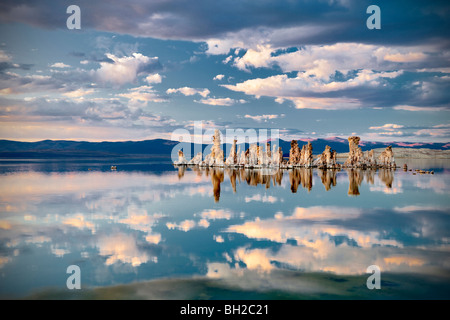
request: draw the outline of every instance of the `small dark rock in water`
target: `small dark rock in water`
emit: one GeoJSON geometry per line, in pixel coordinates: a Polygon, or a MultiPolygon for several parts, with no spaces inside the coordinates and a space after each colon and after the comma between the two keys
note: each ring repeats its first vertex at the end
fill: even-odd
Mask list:
{"type": "Polygon", "coordinates": [[[403,165],[403,170],[406,171],[408,170],[408,167],[406,163],[403,165]]]}

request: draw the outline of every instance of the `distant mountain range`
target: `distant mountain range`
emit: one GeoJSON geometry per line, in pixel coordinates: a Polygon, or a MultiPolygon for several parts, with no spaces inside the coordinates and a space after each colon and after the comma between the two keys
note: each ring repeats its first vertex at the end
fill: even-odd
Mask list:
{"type": "MultiPolygon", "coordinates": [[[[151,158],[155,157],[170,158],[173,148],[177,146],[179,142],[161,139],[155,139],[153,140],[113,142],[91,142],[59,140],[47,140],[35,142],[22,142],[6,140],[0,140],[0,158],[38,158],[42,159],[49,158],[85,158],[90,157],[94,158],[111,157],[132,157],[151,158]]],[[[379,142],[366,142],[362,141],[360,145],[363,151],[378,148],[384,148],[389,145],[393,147],[414,148],[426,148],[440,150],[448,150],[450,147],[450,143],[416,143],[394,142],[389,143],[379,142]]],[[[330,138],[328,139],[318,139],[310,140],[313,147],[313,154],[321,154],[327,144],[339,153],[348,152],[348,140],[340,138],[330,138]]],[[[283,151],[285,156],[289,156],[290,145],[290,141],[280,140],[279,143],[283,151]]],[[[309,140],[303,139],[297,141],[300,147],[309,140]]],[[[202,149],[209,153],[209,151],[204,149],[209,145],[203,144],[202,149]]],[[[224,150],[230,150],[226,146],[224,150]]],[[[244,148],[248,148],[247,144],[244,148]]]]}

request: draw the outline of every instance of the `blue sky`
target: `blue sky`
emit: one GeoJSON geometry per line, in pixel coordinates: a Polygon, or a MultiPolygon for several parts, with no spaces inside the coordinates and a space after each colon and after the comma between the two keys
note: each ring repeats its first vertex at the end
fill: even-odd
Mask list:
{"type": "Polygon", "coordinates": [[[444,1],[377,1],[336,0],[310,1],[216,1],[134,0],[130,1],[3,1],[0,5],[0,138],[27,141],[54,139],[98,141],[138,140],[160,138],[170,139],[172,131],[182,128],[192,130],[195,121],[203,121],[203,129],[278,128],[283,139],[346,137],[356,134],[364,140],[419,142],[450,142],[449,100],[450,52],[449,24],[450,5],[444,1]],[[70,30],[66,28],[67,6],[77,4],[81,10],[81,30],[70,30]],[[381,30],[369,30],[366,26],[367,6],[377,4],[381,10],[381,30]]]}

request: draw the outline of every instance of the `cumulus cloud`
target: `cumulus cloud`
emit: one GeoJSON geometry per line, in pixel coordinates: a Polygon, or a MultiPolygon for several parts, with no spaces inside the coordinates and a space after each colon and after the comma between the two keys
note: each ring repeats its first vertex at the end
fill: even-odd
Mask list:
{"type": "Polygon", "coordinates": [[[171,88],[166,91],[167,94],[178,93],[180,93],[186,96],[192,96],[197,94],[205,98],[210,94],[210,91],[207,89],[206,88],[202,89],[197,89],[189,87],[181,87],[181,88],[174,89],[176,88],[171,88]]]}
{"type": "Polygon", "coordinates": [[[122,85],[126,83],[130,83],[135,82],[138,74],[148,66],[158,62],[158,57],[148,57],[139,53],[134,53],[130,56],[118,57],[112,54],[106,54],[107,58],[113,61],[112,63],[106,62],[100,62],[100,68],[95,71],[95,75],[100,82],[116,84],[117,85],[122,85]]]}
{"type": "Polygon", "coordinates": [[[399,62],[411,62],[420,61],[424,60],[427,56],[424,53],[420,52],[411,52],[404,54],[398,53],[385,55],[384,58],[386,61],[399,62]]]}
{"type": "Polygon", "coordinates": [[[50,67],[57,68],[68,68],[71,66],[69,65],[68,65],[62,62],[58,62],[56,63],[55,63],[51,65],[50,66],[50,67]]]}
{"type": "MultiPolygon", "coordinates": [[[[337,43],[330,45],[309,45],[293,50],[289,50],[285,47],[274,47],[270,44],[259,44],[254,48],[249,48],[242,57],[238,56],[234,58],[234,65],[241,70],[247,70],[250,68],[271,67],[275,65],[279,66],[283,72],[302,71],[323,79],[327,79],[337,71],[339,71],[344,74],[351,70],[363,69],[374,69],[382,71],[390,70],[400,63],[425,62],[429,57],[423,51],[434,51],[439,56],[439,52],[436,47],[429,46],[417,47],[389,47],[359,43],[337,43]],[[352,52],[351,56],[347,52],[352,52]]],[[[411,64],[411,68],[417,67],[417,64],[411,64]]],[[[402,65],[404,69],[408,65],[402,65]]]]}
{"type": "Polygon", "coordinates": [[[225,76],[226,75],[220,74],[216,75],[213,79],[214,80],[219,80],[219,81],[223,79],[225,76]]]}
{"type": "Polygon", "coordinates": [[[234,85],[228,84],[223,86],[231,90],[253,95],[257,98],[261,96],[273,97],[279,104],[287,100],[293,102],[297,108],[325,109],[330,110],[358,108],[365,105],[389,107],[412,102],[419,108],[427,108],[437,111],[448,97],[442,87],[447,75],[431,75],[426,81],[414,81],[406,77],[419,70],[430,72],[441,72],[447,69],[435,67],[447,64],[446,59],[447,53],[435,45],[408,46],[404,47],[394,46],[384,46],[360,43],[337,43],[326,45],[306,45],[302,47],[276,47],[270,40],[249,47],[243,55],[229,55],[226,60],[239,69],[248,72],[261,68],[281,69],[283,74],[273,75],[266,78],[252,78],[234,85]],[[400,78],[406,84],[401,87],[395,85],[400,78]],[[336,104],[330,107],[329,98],[336,98],[336,104]]]}
{"type": "Polygon", "coordinates": [[[118,96],[122,97],[127,98],[133,103],[162,102],[168,101],[166,99],[160,96],[159,95],[159,94],[155,92],[151,86],[139,86],[141,87],[132,88],[128,90],[130,92],[126,93],[118,94],[118,96]]]}
{"type": "Polygon", "coordinates": [[[331,110],[342,109],[352,109],[360,107],[362,104],[357,97],[324,97],[322,93],[331,93],[346,90],[355,90],[362,87],[377,87],[383,85],[386,79],[394,78],[401,74],[401,71],[389,72],[374,72],[370,70],[360,70],[356,76],[345,81],[324,81],[319,78],[311,77],[306,73],[300,73],[294,78],[289,77],[285,74],[272,76],[267,78],[260,78],[252,79],[233,85],[222,85],[233,91],[242,92],[248,95],[252,95],[258,98],[262,96],[274,97],[278,103],[286,100],[292,101],[297,108],[302,109],[306,108],[331,110]]]}
{"type": "Polygon", "coordinates": [[[374,72],[370,70],[360,70],[354,78],[351,78],[346,81],[332,81],[328,82],[315,77],[310,77],[309,73],[299,73],[295,78],[290,78],[285,74],[277,75],[266,78],[260,78],[252,79],[233,85],[221,85],[224,87],[234,91],[243,92],[249,95],[260,96],[268,96],[282,98],[300,96],[307,92],[319,93],[323,93],[344,90],[366,85],[375,86],[379,85],[384,78],[394,78],[401,74],[401,71],[387,72],[374,72]]]}
{"type": "Polygon", "coordinates": [[[162,78],[160,74],[156,73],[155,74],[151,74],[146,77],[145,80],[147,83],[151,84],[156,83],[160,83],[162,82],[162,78]]]}

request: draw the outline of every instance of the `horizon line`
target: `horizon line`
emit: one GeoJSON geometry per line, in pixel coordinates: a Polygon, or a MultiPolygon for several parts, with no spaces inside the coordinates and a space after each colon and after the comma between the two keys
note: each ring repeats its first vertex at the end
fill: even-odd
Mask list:
{"type": "MultiPolygon", "coordinates": [[[[4,141],[24,143],[35,143],[47,141],[60,142],[62,141],[67,142],[99,143],[113,143],[136,142],[140,142],[158,140],[162,140],[179,143],[180,141],[168,139],[160,138],[147,139],[137,140],[103,140],[93,141],[87,140],[65,139],[51,139],[31,140],[33,141],[25,140],[20,140],[6,139],[0,138],[0,141],[4,141]]],[[[361,140],[360,145],[364,146],[365,143],[369,143],[398,144],[405,144],[405,147],[410,147],[415,145],[434,144],[450,144],[450,141],[435,141],[431,142],[417,141],[397,141],[393,140],[389,141],[369,140],[361,140]],[[407,143],[410,146],[406,146],[407,143]]],[[[281,138],[278,140],[282,140],[288,142],[293,140],[306,142],[310,141],[325,140],[329,140],[338,139],[342,140],[347,141],[347,138],[343,138],[338,136],[332,136],[330,137],[306,138],[289,139],[285,139],[281,138]]],[[[267,138],[266,142],[270,142],[272,140],[267,138]]],[[[202,143],[205,144],[211,144],[209,143],[202,143]]],[[[264,142],[258,142],[263,144],[264,142]]],[[[194,144],[194,142],[188,142],[194,144]]],[[[221,144],[227,144],[226,142],[221,144]]]]}

